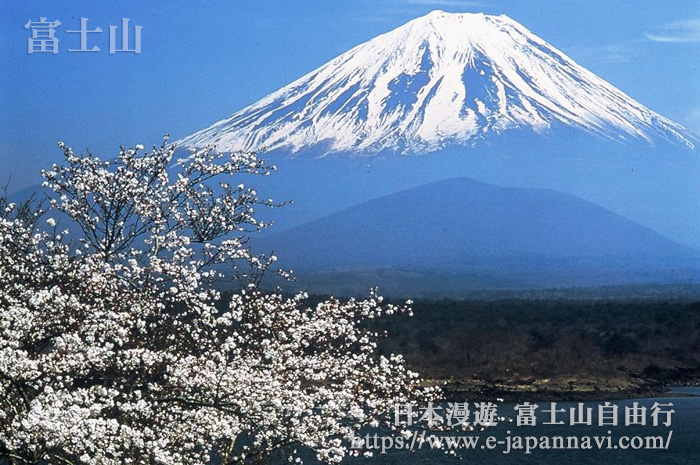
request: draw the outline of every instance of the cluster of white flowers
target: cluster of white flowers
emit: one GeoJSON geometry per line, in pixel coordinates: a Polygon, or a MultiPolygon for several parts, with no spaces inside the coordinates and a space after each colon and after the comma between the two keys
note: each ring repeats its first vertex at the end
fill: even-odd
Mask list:
{"type": "Polygon", "coordinates": [[[46,187],[51,188],[50,217],[43,223],[37,220],[45,212],[0,200],[0,454],[15,463],[112,464],[150,464],[263,463],[275,457],[298,462],[298,450],[311,449],[325,462],[338,462],[348,453],[343,438],[366,425],[391,424],[386,414],[394,404],[423,400],[433,392],[419,387],[418,376],[406,369],[401,356],[379,357],[376,350],[379,337],[365,322],[386,314],[410,311],[407,306],[385,305],[373,291],[366,300],[329,300],[314,304],[303,294],[289,297],[259,289],[260,274],[272,267],[277,258],[255,255],[246,246],[246,234],[269,226],[253,217],[256,205],[275,205],[235,179],[246,174],[266,175],[273,169],[250,153],[219,154],[208,148],[176,162],[167,142],[144,154],[141,148],[123,149],[116,160],[104,161],[92,155],[78,156],[62,143],[66,163],[44,173],[46,187]],[[224,300],[216,280],[233,275],[246,280],[242,289],[224,300]]]}

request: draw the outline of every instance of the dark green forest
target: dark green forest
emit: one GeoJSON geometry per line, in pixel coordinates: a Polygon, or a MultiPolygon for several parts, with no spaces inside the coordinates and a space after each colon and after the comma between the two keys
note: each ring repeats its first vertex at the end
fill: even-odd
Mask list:
{"type": "Polygon", "coordinates": [[[464,300],[418,301],[413,304],[414,316],[401,315],[378,322],[378,328],[388,333],[381,346],[382,354],[403,353],[411,367],[431,380],[448,381],[447,394],[454,396],[487,397],[494,394],[503,397],[542,396],[569,398],[619,397],[650,394],[664,389],[666,385],[693,383],[700,379],[700,302],[642,300],[637,302],[577,300],[542,300],[507,299],[503,300],[464,300]]]}

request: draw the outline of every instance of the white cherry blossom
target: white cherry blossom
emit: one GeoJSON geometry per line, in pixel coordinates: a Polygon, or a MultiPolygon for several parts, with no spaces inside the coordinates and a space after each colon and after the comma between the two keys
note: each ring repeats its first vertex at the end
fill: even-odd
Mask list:
{"type": "Polygon", "coordinates": [[[300,450],[313,450],[322,462],[339,462],[349,452],[343,439],[367,424],[391,426],[384,414],[395,405],[431,395],[398,354],[383,358],[375,353],[380,336],[364,322],[384,315],[410,311],[410,307],[386,304],[372,291],[367,299],[311,301],[304,293],[292,296],[262,291],[258,283],[265,272],[271,271],[277,257],[254,254],[247,246],[247,235],[269,226],[252,215],[257,206],[276,206],[239,179],[253,175],[265,175],[274,169],[251,153],[221,154],[210,148],[173,161],[174,146],[166,143],[149,151],[122,148],[116,160],[105,161],[93,155],[79,156],[62,143],[65,161],[44,172],[45,186],[51,190],[47,228],[37,220],[46,212],[30,203],[12,204],[0,196],[0,455],[17,464],[33,463],[101,465],[150,464],[265,463],[275,457],[298,462],[300,450]],[[223,279],[235,276],[244,285],[231,295],[221,292],[223,279]]]}

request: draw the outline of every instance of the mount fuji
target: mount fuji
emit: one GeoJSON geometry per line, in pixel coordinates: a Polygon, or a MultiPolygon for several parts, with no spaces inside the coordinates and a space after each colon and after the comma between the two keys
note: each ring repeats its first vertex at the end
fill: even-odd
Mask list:
{"type": "MultiPolygon", "coordinates": [[[[454,178],[466,178],[504,188],[543,189],[574,195],[684,245],[700,249],[700,160],[697,136],[625,94],[508,17],[435,11],[356,47],[257,102],[204,129],[175,142],[178,146],[195,150],[213,144],[218,151],[265,150],[263,156],[279,166],[279,172],[258,182],[260,191],[279,200],[294,199],[294,205],[274,212],[278,231],[312,223],[358,204],[401,192],[428,192],[410,189],[454,178]]],[[[455,212],[465,207],[459,199],[442,199],[455,212]]],[[[406,238],[405,224],[395,224],[397,241],[406,238]]],[[[382,234],[391,236],[392,227],[382,222],[382,234]]],[[[389,211],[393,218],[412,215],[389,211]]],[[[532,216],[532,224],[548,220],[532,216]]],[[[398,202],[407,209],[412,203],[398,202]]],[[[524,230],[542,231],[538,226],[524,230]]]]}
{"type": "Polygon", "coordinates": [[[203,130],[180,140],[180,144],[197,147],[214,144],[222,151],[287,148],[294,153],[323,143],[325,153],[344,152],[376,153],[385,150],[418,154],[435,151],[453,144],[471,145],[492,135],[526,128],[543,135],[558,125],[571,127],[599,137],[615,141],[642,140],[655,145],[665,142],[693,149],[698,140],[681,126],[655,113],[581,66],[510,18],[477,14],[453,14],[436,11],[354,48],[270,95],[203,130]]]}

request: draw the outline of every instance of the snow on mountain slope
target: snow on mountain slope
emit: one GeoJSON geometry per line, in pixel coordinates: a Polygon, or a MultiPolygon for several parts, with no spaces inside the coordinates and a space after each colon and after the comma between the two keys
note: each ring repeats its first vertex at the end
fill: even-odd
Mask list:
{"type": "Polygon", "coordinates": [[[435,11],[356,47],[292,83],[209,127],[179,141],[179,145],[198,147],[213,143],[222,151],[284,148],[294,152],[322,143],[325,152],[355,152],[372,153],[387,150],[403,153],[423,153],[438,150],[449,145],[472,145],[492,135],[524,128],[544,135],[556,126],[573,127],[601,138],[624,142],[636,140],[655,145],[662,141],[693,150],[698,140],[681,126],[655,113],[581,66],[510,18],[480,14],[457,14],[435,11]]]}

